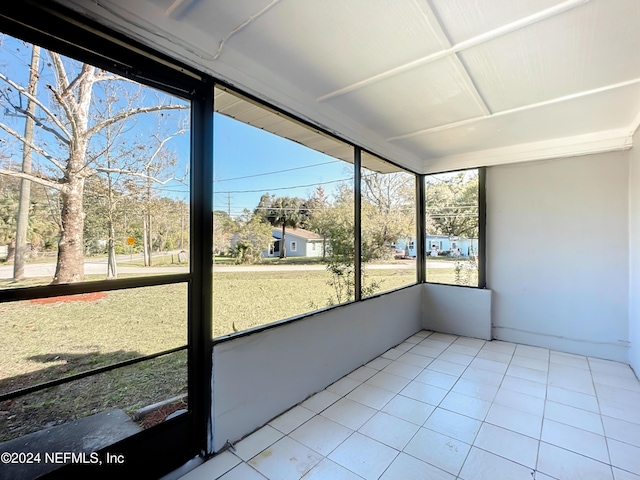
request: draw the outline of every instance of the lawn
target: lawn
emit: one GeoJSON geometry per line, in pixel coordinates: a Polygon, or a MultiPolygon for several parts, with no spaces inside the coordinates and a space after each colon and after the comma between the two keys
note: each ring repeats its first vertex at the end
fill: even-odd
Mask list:
{"type": "MultiPolygon", "coordinates": [[[[233,272],[215,271],[214,276],[214,317],[213,328],[215,337],[224,335],[310,312],[331,305],[330,301],[337,302],[335,291],[328,283],[331,277],[326,270],[314,271],[281,271],[233,272]]],[[[370,279],[380,283],[379,292],[391,290],[415,282],[415,270],[393,269],[395,270],[369,270],[367,274],[370,279]]]]}
{"type": "MultiPolygon", "coordinates": [[[[0,352],[0,394],[21,388],[186,344],[187,296],[186,283],[107,292],[102,298],[55,302],[27,301],[0,304],[0,352]]],[[[0,442],[5,440],[112,408],[121,408],[131,414],[143,406],[186,393],[187,372],[185,351],[170,355],[52,388],[0,404],[0,442]]],[[[310,312],[327,306],[336,293],[328,283],[331,276],[324,270],[229,272],[222,270],[214,273],[213,299],[214,303],[213,332],[216,337],[310,312]]],[[[367,269],[368,280],[380,283],[379,293],[414,283],[416,270],[394,269],[367,269]]],[[[453,269],[428,269],[429,281],[453,282],[455,277],[453,269]]]]}

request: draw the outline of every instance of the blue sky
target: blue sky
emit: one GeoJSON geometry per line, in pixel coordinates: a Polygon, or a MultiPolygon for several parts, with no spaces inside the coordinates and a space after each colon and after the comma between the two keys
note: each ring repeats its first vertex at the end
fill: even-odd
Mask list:
{"type": "Polygon", "coordinates": [[[243,208],[252,209],[257,205],[261,195],[266,192],[281,196],[295,196],[307,198],[321,183],[327,196],[331,196],[338,184],[337,180],[349,179],[353,174],[351,165],[260,129],[247,125],[217,113],[214,120],[214,209],[228,211],[229,199],[232,216],[242,213],[243,208]],[[288,187],[302,186],[297,188],[288,187]]]}
{"type": "MultiPolygon", "coordinates": [[[[244,209],[252,210],[257,205],[261,195],[267,192],[280,196],[295,196],[307,198],[313,193],[318,185],[322,185],[329,199],[341,180],[349,181],[353,174],[352,165],[217,113],[214,120],[214,209],[230,211],[232,216],[240,215],[244,209]]],[[[4,34],[0,51],[0,69],[19,84],[26,85],[28,78],[28,67],[31,57],[32,46],[4,34]]],[[[178,160],[175,176],[183,175],[189,158],[189,136],[188,132],[168,142],[167,146],[176,152],[178,160]]],[[[137,117],[130,131],[131,141],[150,135],[160,125],[149,115],[137,117]]],[[[37,96],[48,104],[48,94],[45,83],[56,84],[51,72],[49,55],[43,49],[40,67],[41,76],[37,96]]],[[[156,185],[154,189],[161,195],[188,200],[188,186],[176,182],[165,185],[156,185]]],[[[139,101],[145,104],[158,102],[156,96],[166,103],[171,98],[144,86],[144,98],[139,101]]],[[[21,162],[22,145],[14,141],[10,152],[4,151],[16,164],[21,162]]],[[[23,119],[18,117],[9,118],[0,111],[0,119],[12,124],[17,131],[23,131],[23,119]]],[[[163,125],[168,125],[164,136],[169,135],[169,126],[175,131],[176,122],[166,121],[187,113],[167,112],[163,125]]],[[[57,151],[56,143],[45,132],[39,131],[40,141],[48,145],[48,149],[57,151]]],[[[99,100],[102,94],[99,83],[95,89],[95,99],[99,100]]],[[[70,66],[75,62],[69,62],[69,73],[72,77],[77,68],[70,66]]],[[[40,157],[39,161],[44,167],[49,163],[40,157]]],[[[5,132],[0,135],[10,141],[5,132]]],[[[127,88],[138,88],[129,83],[127,88]]],[[[59,151],[61,159],[65,152],[59,151]]]]}

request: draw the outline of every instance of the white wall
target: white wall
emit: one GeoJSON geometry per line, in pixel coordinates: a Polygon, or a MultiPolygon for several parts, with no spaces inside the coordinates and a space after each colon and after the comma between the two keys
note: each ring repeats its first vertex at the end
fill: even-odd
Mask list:
{"type": "Polygon", "coordinates": [[[303,319],[253,334],[216,344],[214,348],[213,404],[214,430],[214,450],[220,450],[227,440],[235,442],[286,410],[399,343],[421,329],[420,306],[422,285],[417,285],[360,302],[328,310],[303,319]]]}
{"type": "Polygon", "coordinates": [[[491,291],[457,286],[434,284],[423,284],[422,310],[423,328],[439,332],[491,340],[492,336],[491,319],[491,291]]]}
{"type": "Polygon", "coordinates": [[[494,338],[626,362],[628,358],[629,332],[628,314],[629,304],[629,186],[629,150],[595,155],[492,167],[487,170],[487,285],[493,292],[492,310],[494,338]]]}
{"type": "Polygon", "coordinates": [[[636,374],[640,379],[640,132],[636,132],[633,139],[634,147],[630,153],[629,191],[630,196],[629,209],[629,230],[630,266],[629,271],[630,275],[629,296],[629,339],[631,344],[629,352],[629,362],[636,374]]]}

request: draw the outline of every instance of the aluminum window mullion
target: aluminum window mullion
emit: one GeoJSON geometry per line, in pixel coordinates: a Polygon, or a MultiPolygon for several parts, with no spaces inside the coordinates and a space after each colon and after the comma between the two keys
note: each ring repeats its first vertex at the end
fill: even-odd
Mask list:
{"type": "Polygon", "coordinates": [[[160,275],[154,276],[122,278],[111,280],[90,281],[79,283],[55,285],[47,285],[0,290],[0,303],[29,300],[62,296],[74,295],[98,292],[113,291],[127,289],[148,287],[180,283],[186,283],[190,281],[191,277],[191,273],[184,273],[182,274],[160,275]]]}
{"type": "Polygon", "coordinates": [[[189,290],[188,336],[190,345],[188,358],[189,380],[189,403],[193,410],[195,420],[194,425],[196,442],[202,449],[202,455],[211,453],[213,436],[212,431],[211,405],[212,397],[212,301],[213,233],[213,158],[214,82],[207,82],[200,93],[192,102],[191,157],[191,236],[190,240],[192,281],[189,290]]]}
{"type": "Polygon", "coordinates": [[[479,168],[478,177],[478,287],[483,289],[486,288],[486,167],[479,168]]]}
{"type": "Polygon", "coordinates": [[[361,207],[362,203],[361,192],[361,149],[355,146],[354,151],[354,299],[359,302],[362,298],[362,274],[361,276],[362,262],[361,254],[362,252],[361,243],[362,239],[361,216],[361,207]]]}
{"type": "Polygon", "coordinates": [[[422,283],[426,282],[426,190],[425,186],[426,178],[425,174],[416,175],[416,250],[417,283],[422,283]]]}

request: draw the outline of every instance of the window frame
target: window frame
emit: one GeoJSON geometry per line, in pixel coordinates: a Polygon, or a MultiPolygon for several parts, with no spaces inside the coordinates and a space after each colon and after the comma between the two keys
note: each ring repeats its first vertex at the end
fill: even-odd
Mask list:
{"type": "MultiPolygon", "coordinates": [[[[422,206],[424,210],[421,222],[425,229],[423,236],[425,243],[425,247],[424,279],[424,283],[439,285],[445,285],[455,287],[479,289],[486,289],[486,202],[486,166],[468,168],[433,172],[421,175],[422,179],[421,182],[424,195],[422,199],[422,206]],[[426,217],[427,213],[426,208],[426,181],[427,177],[440,174],[464,172],[470,170],[478,170],[478,274],[478,285],[462,285],[434,282],[430,282],[426,273],[426,259],[430,253],[431,249],[431,241],[426,242],[426,217]]],[[[442,241],[439,241],[440,247],[440,251],[442,248],[442,241]]]]}
{"type": "MultiPolygon", "coordinates": [[[[210,451],[210,389],[212,344],[209,340],[210,323],[196,320],[211,310],[211,297],[196,295],[212,282],[203,272],[208,261],[212,262],[210,235],[203,235],[203,231],[212,230],[207,179],[213,166],[205,160],[212,157],[212,134],[208,136],[213,120],[213,81],[194,70],[61,6],[31,0],[27,9],[23,3],[6,5],[0,18],[0,31],[15,38],[31,43],[135,81],[141,84],[183,99],[190,103],[190,169],[191,173],[190,196],[190,238],[191,265],[189,273],[183,273],[56,285],[46,285],[0,290],[0,303],[88,293],[121,290],[186,282],[188,289],[187,312],[187,343],[183,346],[100,368],[0,396],[0,400],[5,400],[141,362],[186,349],[188,353],[188,380],[189,412],[126,438],[101,450],[122,453],[127,460],[126,464],[93,470],[100,477],[139,471],[142,466],[148,474],[160,476],[199,454],[210,451]],[[152,466],[147,460],[151,450],[156,460],[152,466]]],[[[68,478],[77,470],[86,473],[86,466],[67,464],[48,474],[46,478],[68,478]]]]}

